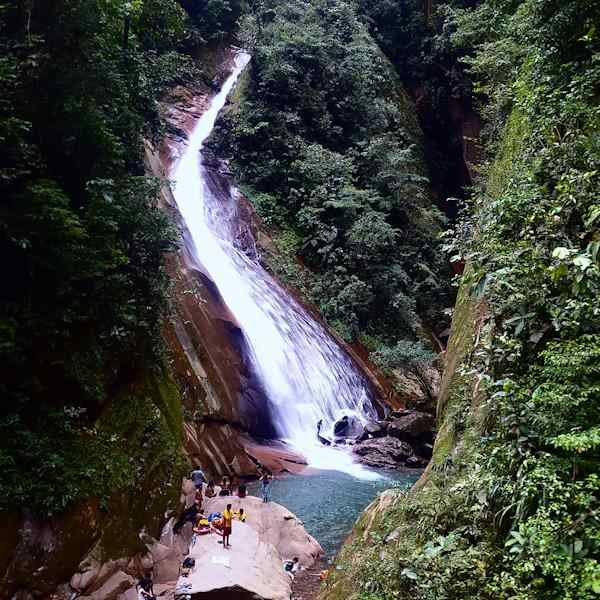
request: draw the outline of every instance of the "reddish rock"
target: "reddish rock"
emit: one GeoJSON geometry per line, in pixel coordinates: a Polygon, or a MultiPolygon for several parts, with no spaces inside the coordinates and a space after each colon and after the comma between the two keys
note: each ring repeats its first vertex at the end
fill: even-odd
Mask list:
{"type": "Polygon", "coordinates": [[[268,445],[260,445],[249,440],[245,442],[245,448],[248,454],[271,472],[275,474],[286,472],[296,474],[300,473],[305,470],[307,463],[306,459],[302,456],[292,451],[284,444],[280,442],[274,442],[268,445]]]}

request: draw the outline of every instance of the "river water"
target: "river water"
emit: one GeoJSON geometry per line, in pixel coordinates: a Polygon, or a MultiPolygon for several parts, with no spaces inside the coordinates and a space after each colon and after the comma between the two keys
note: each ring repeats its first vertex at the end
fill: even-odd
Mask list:
{"type": "Polygon", "coordinates": [[[235,58],[235,68],[198,122],[183,153],[171,172],[177,204],[194,244],[197,259],[214,281],[224,301],[238,322],[249,348],[252,365],[267,395],[270,416],[280,438],[306,457],[310,465],[319,468],[341,470],[368,479],[376,480],[377,476],[353,462],[351,455],[343,450],[325,447],[318,442],[316,435],[317,423],[322,420],[322,433],[331,436],[335,421],[344,415],[353,416],[363,422],[375,416],[369,385],[364,375],[331,335],[316,321],[251,257],[240,248],[235,236],[235,227],[231,220],[231,204],[236,202],[236,193],[224,176],[222,185],[208,186],[207,168],[201,161],[203,144],[213,129],[216,119],[238,77],[249,61],[249,55],[240,52],[235,58]]]}
{"type": "MultiPolygon", "coordinates": [[[[391,474],[378,474],[379,477],[368,480],[343,472],[321,470],[308,474],[278,477],[272,484],[271,500],[283,505],[296,515],[304,524],[307,531],[322,545],[327,559],[331,560],[350,532],[359,514],[373,499],[378,493],[391,487],[407,489],[417,480],[421,472],[402,472],[391,474]]],[[[256,481],[248,485],[249,492],[253,495],[260,496],[260,486],[256,481]]]]}

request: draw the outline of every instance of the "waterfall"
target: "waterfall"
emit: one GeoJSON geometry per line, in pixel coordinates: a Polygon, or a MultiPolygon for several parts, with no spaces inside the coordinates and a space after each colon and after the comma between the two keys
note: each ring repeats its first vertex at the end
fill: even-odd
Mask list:
{"type": "Polygon", "coordinates": [[[234,69],[197,123],[185,149],[171,174],[176,202],[194,243],[198,260],[214,281],[225,303],[237,320],[247,342],[253,367],[258,375],[267,395],[273,420],[281,439],[305,456],[311,466],[345,471],[364,477],[369,476],[369,471],[354,463],[349,452],[320,444],[316,436],[318,422],[322,420],[322,433],[331,435],[335,421],[344,415],[354,416],[363,422],[375,416],[366,379],[354,363],[322,325],[314,319],[258,264],[237,247],[229,207],[236,201],[235,190],[228,185],[220,185],[218,190],[207,184],[207,169],[201,162],[201,147],[214,128],[215,121],[238,77],[250,59],[247,53],[238,53],[235,58],[234,69]]]}

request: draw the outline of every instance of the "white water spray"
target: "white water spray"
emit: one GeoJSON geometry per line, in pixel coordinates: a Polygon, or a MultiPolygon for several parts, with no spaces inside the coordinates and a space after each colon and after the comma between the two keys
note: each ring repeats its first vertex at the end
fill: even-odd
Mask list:
{"type": "Polygon", "coordinates": [[[317,441],[317,423],[322,420],[322,433],[331,435],[334,422],[344,415],[354,416],[362,421],[375,416],[365,378],[328,332],[282,289],[266,271],[235,246],[234,227],[227,220],[227,212],[224,206],[235,201],[235,194],[228,187],[226,197],[221,197],[207,186],[206,170],[200,159],[202,145],[212,131],[217,117],[238,77],[250,59],[248,54],[238,53],[233,71],[196,125],[186,148],[171,175],[175,184],[174,193],[179,209],[193,240],[198,258],[215,283],[224,301],[239,323],[250,350],[250,358],[268,397],[274,423],[282,439],[304,455],[312,467],[345,471],[360,477],[377,477],[373,473],[354,463],[349,452],[323,445],[317,441]]]}

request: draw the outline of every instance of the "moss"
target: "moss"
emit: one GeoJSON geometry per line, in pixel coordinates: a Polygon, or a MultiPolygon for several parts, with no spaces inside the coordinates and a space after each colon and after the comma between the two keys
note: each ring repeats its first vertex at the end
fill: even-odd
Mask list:
{"type": "MultiPolygon", "coordinates": [[[[481,308],[471,294],[470,286],[462,284],[459,290],[452,319],[452,331],[445,357],[445,367],[440,389],[437,410],[438,422],[442,419],[448,403],[451,398],[462,397],[462,394],[454,394],[464,385],[464,380],[458,372],[458,367],[470,351],[473,344],[473,335],[479,312],[481,308]]],[[[465,271],[465,277],[468,277],[469,267],[465,271]]]]}
{"type": "Polygon", "coordinates": [[[184,469],[184,464],[180,449],[182,438],[182,412],[179,394],[168,374],[145,373],[138,384],[116,399],[99,423],[99,435],[114,441],[112,451],[108,451],[104,458],[106,470],[110,472],[115,491],[104,504],[105,520],[100,546],[102,559],[114,558],[142,549],[138,535],[142,527],[146,527],[151,535],[157,535],[165,510],[170,506],[175,508],[180,492],[180,484],[184,469]]]}
{"type": "Polygon", "coordinates": [[[150,385],[155,389],[152,398],[154,403],[160,411],[168,426],[173,439],[177,440],[181,440],[183,436],[183,421],[181,399],[176,385],[168,375],[163,374],[162,376],[152,376],[150,385]]]}
{"type": "Polygon", "coordinates": [[[228,98],[228,110],[235,112],[238,112],[239,107],[243,105],[246,99],[249,85],[251,81],[252,66],[251,62],[242,72],[228,98]]]}
{"type": "Polygon", "coordinates": [[[489,170],[486,186],[486,191],[490,196],[495,197],[500,195],[516,170],[520,168],[520,161],[518,159],[522,153],[523,143],[530,138],[531,129],[525,115],[517,110],[513,110],[508,119],[502,136],[502,140],[496,157],[489,170]]]}
{"type": "Polygon", "coordinates": [[[460,367],[468,358],[472,348],[475,334],[484,314],[484,307],[472,294],[470,286],[466,283],[459,291],[452,323],[452,333],[446,356],[446,365],[438,407],[440,424],[430,465],[409,493],[397,495],[393,502],[379,509],[376,502],[369,506],[357,521],[350,538],[336,559],[336,566],[321,595],[322,600],[379,599],[397,597],[383,592],[377,593],[376,588],[402,590],[402,565],[439,531],[440,535],[465,516],[462,510],[468,489],[464,482],[465,466],[477,460],[477,431],[467,425],[472,399],[472,382],[460,367]],[[373,593],[364,590],[372,581],[373,593]],[[356,581],[361,581],[361,589],[357,589],[356,581]],[[385,542],[391,537],[395,542],[385,542]],[[394,569],[389,574],[385,569],[394,569]]]}

